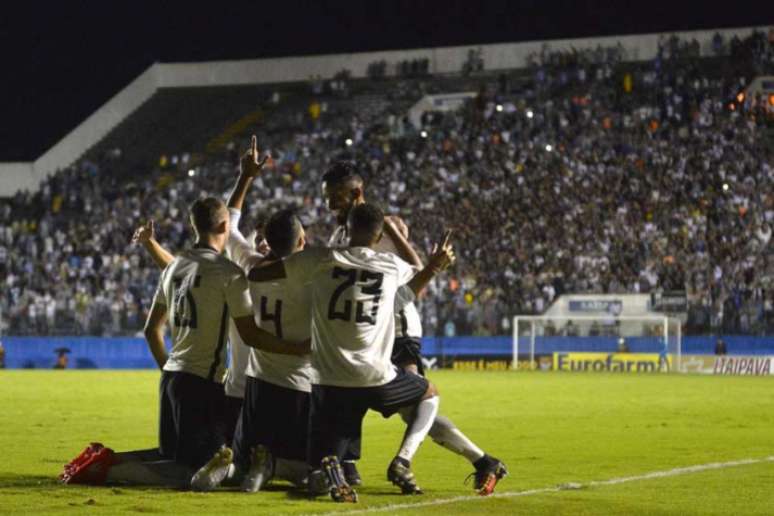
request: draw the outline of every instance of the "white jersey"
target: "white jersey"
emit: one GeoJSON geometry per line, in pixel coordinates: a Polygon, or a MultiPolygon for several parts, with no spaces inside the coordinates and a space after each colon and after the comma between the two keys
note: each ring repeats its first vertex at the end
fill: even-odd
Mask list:
{"type": "MultiPolygon", "coordinates": [[[[248,282],[249,289],[257,324],[262,329],[288,342],[299,343],[310,338],[311,322],[311,306],[307,286],[292,282],[288,278],[272,282],[248,282]]],[[[243,374],[283,387],[304,392],[311,392],[312,380],[314,376],[309,356],[295,356],[264,352],[244,346],[247,351],[247,360],[243,374]]],[[[264,259],[263,255],[255,250],[238,230],[238,223],[241,213],[233,208],[229,210],[231,215],[231,233],[228,240],[227,249],[231,257],[246,273],[264,259]]]]}
{"type": "MultiPolygon", "coordinates": [[[[420,315],[415,304],[416,297],[411,289],[405,286],[400,289],[399,294],[396,298],[395,315],[396,338],[403,338],[407,337],[417,339],[422,339],[423,331],[420,315]]],[[[329,241],[329,247],[339,248],[348,247],[349,238],[346,226],[341,225],[336,228],[329,241]]],[[[381,252],[391,253],[398,256],[397,248],[391,238],[385,234],[382,239],[378,242],[375,249],[381,252]]]]}
{"type": "Polygon", "coordinates": [[[312,362],[318,376],[318,384],[348,387],[366,387],[386,384],[396,376],[395,366],[390,362],[395,334],[394,314],[395,298],[398,288],[409,281],[416,272],[410,265],[393,254],[377,252],[365,247],[352,247],[347,249],[310,249],[293,255],[284,260],[287,279],[300,284],[308,284],[312,300],[312,362]]]}
{"type": "Polygon", "coordinates": [[[225,370],[226,335],[229,318],[237,318],[252,315],[252,310],[245,275],[236,265],[213,249],[201,247],[185,251],[177,256],[162,272],[153,302],[167,307],[168,321],[171,331],[172,348],[163,370],[168,371],[184,371],[219,383],[223,381],[225,370]]]}

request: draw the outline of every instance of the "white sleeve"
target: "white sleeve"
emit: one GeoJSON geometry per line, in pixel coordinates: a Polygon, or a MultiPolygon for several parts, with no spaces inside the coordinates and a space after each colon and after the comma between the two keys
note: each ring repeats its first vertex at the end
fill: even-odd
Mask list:
{"type": "Polygon", "coordinates": [[[252,304],[249,292],[247,280],[243,273],[239,273],[232,277],[226,286],[225,297],[229,312],[232,319],[248,316],[253,314],[252,304]]]}
{"type": "Polygon", "coordinates": [[[410,281],[413,277],[416,274],[417,270],[407,262],[400,258],[395,255],[391,255],[393,256],[397,271],[397,282],[399,286],[404,285],[410,281]]]}
{"type": "Polygon", "coordinates": [[[229,208],[230,218],[230,231],[226,246],[226,251],[229,258],[243,270],[246,271],[252,267],[257,259],[261,259],[265,257],[256,251],[248,242],[239,230],[238,225],[241,216],[241,212],[234,208],[229,208]]]}
{"type": "Polygon", "coordinates": [[[238,233],[238,225],[240,221],[241,217],[241,210],[234,208],[228,208],[229,213],[230,217],[230,223],[231,231],[237,230],[238,233]]]}
{"type": "Polygon", "coordinates": [[[154,297],[152,303],[161,305],[168,306],[165,294],[163,289],[164,283],[165,274],[169,267],[168,265],[162,272],[159,277],[157,288],[154,294],[154,297]]]}

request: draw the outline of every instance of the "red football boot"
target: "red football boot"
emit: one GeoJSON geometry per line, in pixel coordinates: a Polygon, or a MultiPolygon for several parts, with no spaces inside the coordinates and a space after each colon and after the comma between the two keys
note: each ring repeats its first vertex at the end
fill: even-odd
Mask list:
{"type": "Polygon", "coordinates": [[[81,464],[89,459],[90,456],[100,451],[104,446],[100,443],[92,442],[74,459],[64,466],[63,471],[59,476],[59,481],[64,481],[63,479],[68,473],[81,464]]]}
{"type": "Polygon", "coordinates": [[[104,484],[109,470],[112,465],[116,463],[115,453],[112,449],[103,447],[97,451],[88,455],[80,462],[67,469],[60,477],[60,481],[66,484],[80,484],[99,485],[104,484]]]}

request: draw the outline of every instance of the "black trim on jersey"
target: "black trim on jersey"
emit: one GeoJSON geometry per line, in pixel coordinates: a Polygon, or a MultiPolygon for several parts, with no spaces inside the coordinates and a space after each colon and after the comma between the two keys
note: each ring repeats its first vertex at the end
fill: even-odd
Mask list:
{"type": "Polygon", "coordinates": [[[403,309],[399,312],[401,324],[401,333],[403,337],[407,337],[408,324],[404,309],[403,309]]]}
{"type": "Polygon", "coordinates": [[[214,376],[220,363],[220,359],[221,353],[225,344],[225,339],[228,317],[228,306],[224,302],[220,326],[220,329],[218,341],[218,345],[215,352],[214,360],[210,368],[208,375],[208,380],[214,381],[214,376]]]}
{"type": "Polygon", "coordinates": [[[213,247],[205,243],[199,242],[198,242],[192,247],[195,249],[207,249],[212,251],[218,254],[222,254],[219,252],[213,247]]]}

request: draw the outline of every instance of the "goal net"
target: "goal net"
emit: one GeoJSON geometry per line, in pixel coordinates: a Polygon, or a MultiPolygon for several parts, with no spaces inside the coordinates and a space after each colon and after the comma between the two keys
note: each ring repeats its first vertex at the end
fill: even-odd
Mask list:
{"type": "Polygon", "coordinates": [[[563,370],[619,370],[634,367],[639,370],[680,371],[681,353],[681,326],[680,319],[659,315],[623,316],[605,315],[544,316],[515,316],[513,320],[512,369],[540,369],[557,368],[563,370]]]}

